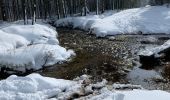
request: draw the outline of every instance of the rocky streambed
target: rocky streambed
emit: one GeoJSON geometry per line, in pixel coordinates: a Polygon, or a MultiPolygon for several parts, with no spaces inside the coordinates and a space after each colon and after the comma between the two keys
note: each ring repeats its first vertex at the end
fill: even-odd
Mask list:
{"type": "MultiPolygon", "coordinates": [[[[154,48],[161,45],[166,41],[170,39],[170,35],[124,35],[108,36],[104,38],[99,38],[87,32],[65,28],[56,28],[59,36],[60,45],[68,49],[72,49],[75,51],[76,55],[67,62],[65,62],[44,68],[38,71],[34,72],[39,73],[44,76],[72,80],[77,77],[85,74],[92,76],[91,79],[92,83],[100,82],[105,78],[111,86],[113,83],[122,84],[127,84],[140,85],[147,89],[156,89],[170,91],[170,61],[164,60],[166,59],[161,59],[161,62],[154,64],[146,59],[147,66],[141,66],[139,62],[139,58],[138,53],[146,49],[154,48]]],[[[10,74],[5,73],[1,73],[0,79],[6,79],[10,74]]],[[[19,73],[16,75],[26,76],[34,71],[30,71],[23,74],[19,73]]]]}
{"type": "Polygon", "coordinates": [[[137,53],[141,50],[147,47],[155,47],[162,44],[170,38],[170,36],[166,35],[125,35],[109,36],[105,38],[98,38],[93,35],[90,35],[86,32],[78,30],[74,30],[63,28],[58,28],[59,37],[60,45],[64,47],[69,49],[73,49],[76,53],[76,57],[73,58],[68,62],[61,64],[57,64],[43,70],[39,71],[40,74],[51,77],[67,79],[71,80],[78,76],[86,74],[92,76],[92,80],[94,83],[105,79],[107,80],[109,84],[117,83],[141,85],[145,88],[150,89],[154,89],[169,90],[170,88],[168,77],[170,76],[168,70],[163,70],[168,68],[168,63],[155,66],[150,66],[150,69],[143,69],[139,68],[138,57],[137,53]]]}

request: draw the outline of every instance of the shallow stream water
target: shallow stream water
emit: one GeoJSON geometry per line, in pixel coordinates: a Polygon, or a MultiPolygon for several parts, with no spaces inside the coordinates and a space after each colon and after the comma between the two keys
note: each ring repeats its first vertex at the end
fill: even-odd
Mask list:
{"type": "Polygon", "coordinates": [[[77,30],[72,30],[64,28],[60,28],[58,29],[60,45],[68,49],[73,49],[77,55],[74,57],[69,61],[62,64],[57,64],[48,68],[46,68],[43,70],[39,71],[39,73],[46,76],[58,78],[69,79],[71,80],[76,77],[85,74],[91,75],[93,79],[94,82],[99,81],[101,81],[103,78],[108,80],[110,84],[112,84],[116,82],[119,83],[129,83],[142,85],[144,88],[149,89],[153,89],[170,90],[170,85],[168,80],[167,82],[167,78],[170,77],[170,73],[169,75],[170,69],[168,63],[161,65],[155,66],[151,66],[151,70],[140,69],[138,64],[134,63],[134,62],[138,61],[138,57],[137,54],[138,52],[146,47],[154,47],[163,44],[170,36],[164,35],[120,35],[103,38],[97,38],[93,35],[90,35],[83,31],[77,30]],[[166,69],[168,70],[163,70],[166,69]]]}

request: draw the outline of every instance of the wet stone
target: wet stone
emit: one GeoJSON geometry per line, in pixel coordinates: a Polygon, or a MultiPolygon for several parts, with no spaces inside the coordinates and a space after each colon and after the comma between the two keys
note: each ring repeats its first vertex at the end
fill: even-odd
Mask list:
{"type": "Polygon", "coordinates": [[[140,58],[140,62],[142,65],[141,68],[144,68],[144,69],[154,69],[152,68],[153,66],[158,65],[160,63],[159,60],[157,58],[156,59],[154,55],[149,55],[148,57],[147,55],[139,55],[139,58],[140,58]],[[152,66],[152,67],[151,67],[152,66]]]}

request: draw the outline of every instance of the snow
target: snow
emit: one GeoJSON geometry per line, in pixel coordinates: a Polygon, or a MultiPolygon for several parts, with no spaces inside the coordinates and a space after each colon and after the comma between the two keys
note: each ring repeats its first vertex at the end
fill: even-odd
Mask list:
{"type": "Polygon", "coordinates": [[[116,11],[107,11],[102,14],[100,15],[92,15],[92,14],[90,15],[78,17],[69,17],[57,20],[54,24],[57,26],[55,27],[67,27],[76,28],[88,31],[88,29],[89,31],[92,25],[93,24],[97,21],[102,19],[113,14],[114,13],[116,13],[116,11]]]}
{"type": "Polygon", "coordinates": [[[20,77],[13,75],[4,80],[0,81],[0,99],[3,100],[38,100],[46,99],[54,96],[63,91],[68,89],[73,86],[76,85],[76,82],[67,80],[57,79],[47,77],[43,77],[38,74],[32,74],[25,77],[20,77]]]}
{"type": "Polygon", "coordinates": [[[147,47],[143,50],[140,50],[138,53],[138,55],[149,56],[153,55],[155,57],[160,57],[161,56],[161,52],[164,51],[165,51],[170,48],[170,40],[167,41],[162,45],[154,47],[147,47]]]}
{"type": "Polygon", "coordinates": [[[11,25],[4,27],[3,26],[0,30],[0,34],[4,34],[0,36],[0,69],[5,68],[11,68],[9,69],[17,72],[18,71],[25,72],[28,70],[37,70],[42,68],[43,67],[52,65],[61,62],[66,61],[71,56],[75,53],[71,50],[67,50],[59,45],[59,42],[57,38],[57,32],[53,29],[49,27],[46,25],[34,24],[36,25],[27,25],[11,24],[11,25]]]}
{"type": "MultiPolygon", "coordinates": [[[[76,80],[75,81],[67,80],[44,77],[38,74],[34,73],[24,77],[20,77],[15,75],[12,75],[6,79],[0,81],[0,99],[3,100],[48,100],[46,99],[55,100],[65,100],[71,98],[70,96],[74,95],[75,94],[80,94],[79,98],[76,99],[81,100],[153,100],[169,100],[170,96],[170,93],[159,90],[153,90],[151,91],[142,89],[126,90],[120,90],[108,89],[106,85],[103,86],[97,90],[92,90],[92,93],[91,93],[84,95],[80,93],[87,90],[83,90],[83,87],[86,88],[84,85],[86,84],[83,81],[87,80],[87,76],[83,76],[76,80]]],[[[105,81],[96,84],[105,84],[105,81]]],[[[127,87],[126,85],[119,85],[120,88],[120,86],[127,87]]],[[[94,84],[89,84],[92,85],[94,84]]]]}
{"type": "Polygon", "coordinates": [[[11,26],[4,28],[0,29],[3,31],[7,33],[16,34],[14,35],[19,35],[25,38],[29,41],[33,43],[33,44],[40,43],[55,44],[53,45],[58,44],[58,40],[56,40],[56,35],[57,35],[56,31],[50,28],[43,25],[36,24],[34,25],[17,25],[11,26]]]}
{"type": "MultiPolygon", "coordinates": [[[[137,85],[125,84],[113,84],[110,88],[107,84],[107,80],[103,79],[103,81],[95,84],[92,84],[87,75],[84,75],[73,80],[74,81],[68,80],[51,78],[42,76],[34,73],[24,77],[20,77],[15,75],[12,75],[6,79],[0,81],[0,100],[44,100],[48,99],[53,100],[58,100],[75,99],[73,95],[78,95],[78,100],[153,100],[169,100],[170,96],[170,93],[164,91],[158,90],[144,90],[141,86],[137,85]]],[[[57,34],[55,30],[45,25],[36,24],[34,25],[18,25],[14,25],[6,26],[0,25],[0,34],[4,34],[0,36],[0,69],[4,68],[8,68],[13,71],[18,71],[25,72],[28,70],[37,70],[42,68],[48,66],[68,60],[75,53],[71,50],[67,50],[59,45],[59,42],[57,38],[57,34]]],[[[147,7],[125,10],[115,14],[93,15],[86,16],[80,17],[71,17],[63,19],[56,21],[55,25],[58,27],[70,27],[82,29],[87,31],[89,30],[97,36],[103,37],[108,35],[123,34],[136,34],[141,33],[145,34],[170,33],[170,11],[168,7],[162,6],[147,6],[147,7]]],[[[153,70],[146,70],[138,68],[135,68],[129,73],[128,77],[133,84],[139,83],[143,85],[143,82],[152,80],[154,78],[162,78],[160,74],[153,70]]],[[[161,51],[170,47],[170,41],[168,41],[161,46],[141,52],[141,54],[151,55],[156,53],[157,54],[161,51]]],[[[153,39],[152,43],[156,41],[152,37],[147,40],[153,39]]]]}
{"type": "Polygon", "coordinates": [[[169,34],[170,32],[170,9],[165,6],[148,6],[144,7],[125,10],[122,11],[117,13],[113,13],[112,15],[102,17],[102,18],[97,15],[92,15],[85,17],[75,17],[63,19],[56,21],[55,25],[58,27],[64,26],[66,27],[73,26],[73,28],[79,28],[87,31],[88,30],[89,30],[97,36],[102,37],[109,35],[122,34],[137,34],[141,33],[146,34],[153,34],[164,33],[169,34]]]}
{"type": "MultiPolygon", "coordinates": [[[[134,90],[132,91],[127,91],[123,92],[121,91],[119,95],[122,94],[121,96],[124,96],[124,99],[122,100],[168,100],[170,96],[169,93],[163,91],[157,90],[150,91],[146,90],[134,90]]],[[[120,100],[122,99],[118,99],[116,100],[120,100]]]]}
{"type": "Polygon", "coordinates": [[[90,29],[92,24],[96,22],[94,21],[100,20],[100,17],[97,15],[92,16],[94,15],[92,15],[87,16],[85,17],[86,16],[78,17],[69,17],[64,19],[60,19],[54,24],[58,27],[68,27],[77,28],[85,30],[89,30],[90,29]]]}
{"type": "Polygon", "coordinates": [[[150,91],[146,90],[139,90],[123,91],[114,91],[114,92],[107,90],[106,92],[106,90],[99,95],[93,97],[89,99],[86,100],[169,100],[170,95],[169,94],[169,93],[163,91],[157,90],[150,91]]]}

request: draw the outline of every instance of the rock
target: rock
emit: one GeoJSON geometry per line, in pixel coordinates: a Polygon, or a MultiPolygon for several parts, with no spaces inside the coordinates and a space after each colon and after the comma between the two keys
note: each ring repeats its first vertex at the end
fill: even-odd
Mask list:
{"type": "Polygon", "coordinates": [[[107,80],[103,79],[102,82],[97,82],[97,83],[92,85],[92,88],[95,89],[100,89],[106,86],[107,82],[108,84],[107,80]]]}
{"type": "Polygon", "coordinates": [[[158,75],[154,77],[153,80],[158,83],[159,82],[161,82],[166,83],[167,81],[162,77],[158,75]]]}
{"type": "Polygon", "coordinates": [[[152,66],[160,64],[160,60],[169,61],[170,61],[170,55],[169,57],[170,53],[170,40],[166,42],[162,45],[157,47],[156,47],[144,50],[138,54],[140,59],[140,64],[141,62],[142,66],[152,66]]]}
{"type": "Polygon", "coordinates": [[[170,37],[165,37],[167,36],[163,37],[160,37],[157,39],[162,40],[166,40],[170,39],[170,37]]]}
{"type": "Polygon", "coordinates": [[[143,89],[142,86],[138,85],[124,84],[113,84],[113,89],[118,90],[126,90],[131,89],[129,90],[138,89],[143,89]]]}
{"type": "Polygon", "coordinates": [[[116,38],[114,36],[110,36],[107,38],[111,41],[114,41],[116,38]]]}
{"type": "Polygon", "coordinates": [[[153,66],[159,63],[158,59],[156,59],[154,55],[139,55],[140,61],[141,65],[142,64],[141,68],[147,69],[151,69],[151,66],[153,66]]]}

